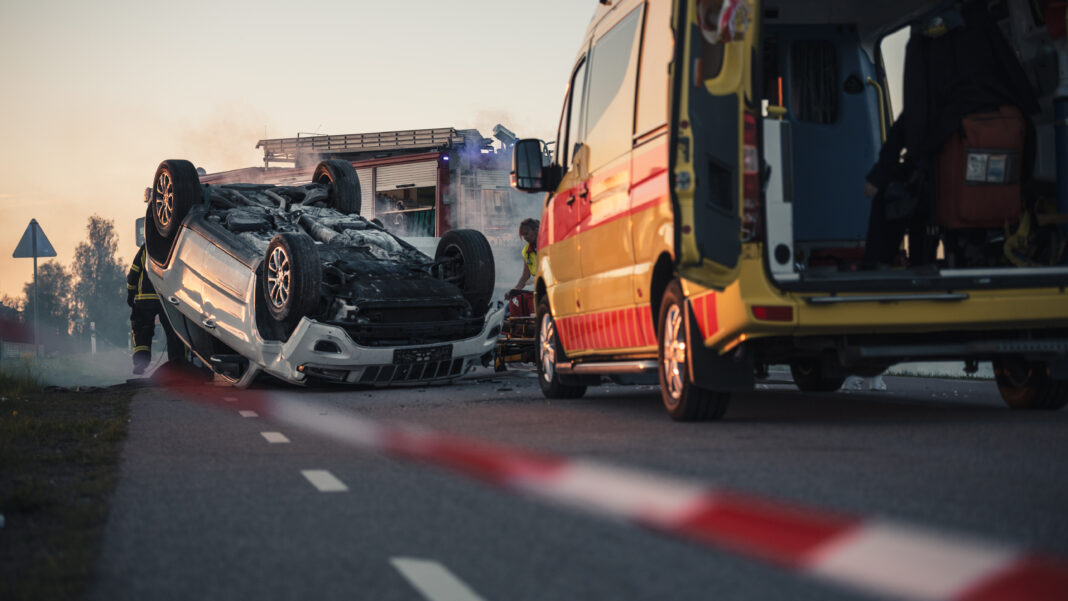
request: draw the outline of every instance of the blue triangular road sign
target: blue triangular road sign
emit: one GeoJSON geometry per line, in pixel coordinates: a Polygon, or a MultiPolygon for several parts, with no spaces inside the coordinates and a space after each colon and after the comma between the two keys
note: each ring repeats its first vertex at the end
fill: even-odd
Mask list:
{"type": "Polygon", "coordinates": [[[34,258],[34,234],[36,234],[36,257],[56,257],[57,254],[41,228],[34,218],[32,219],[13,254],[13,258],[34,258]]]}

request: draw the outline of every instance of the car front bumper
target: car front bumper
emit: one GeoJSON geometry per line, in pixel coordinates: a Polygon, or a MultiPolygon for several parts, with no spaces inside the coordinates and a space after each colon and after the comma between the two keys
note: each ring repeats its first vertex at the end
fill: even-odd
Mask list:
{"type": "Polygon", "coordinates": [[[260,370],[288,382],[299,384],[318,381],[357,385],[382,386],[405,384],[422,384],[453,380],[492,357],[506,308],[498,305],[488,313],[482,331],[476,336],[446,343],[397,347],[369,347],[356,344],[342,328],[324,324],[305,318],[301,320],[287,342],[280,344],[275,354],[266,344],[262,357],[253,358],[251,368],[260,370]]]}

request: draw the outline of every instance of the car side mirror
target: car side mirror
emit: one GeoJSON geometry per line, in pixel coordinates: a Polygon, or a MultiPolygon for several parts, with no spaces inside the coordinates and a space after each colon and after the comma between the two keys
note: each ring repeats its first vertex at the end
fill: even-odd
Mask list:
{"type": "Polygon", "coordinates": [[[517,141],[513,148],[513,156],[510,180],[512,187],[525,192],[542,192],[551,191],[554,186],[551,180],[551,170],[543,165],[545,143],[537,139],[523,139],[517,141]]]}

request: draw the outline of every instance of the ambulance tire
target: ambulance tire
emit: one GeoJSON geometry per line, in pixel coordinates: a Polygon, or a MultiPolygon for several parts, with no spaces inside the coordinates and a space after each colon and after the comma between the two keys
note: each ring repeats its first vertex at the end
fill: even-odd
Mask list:
{"type": "Polygon", "coordinates": [[[538,381],[544,396],[551,399],[576,399],[582,397],[588,388],[584,385],[573,385],[565,384],[560,381],[561,377],[556,370],[556,363],[566,360],[566,356],[560,343],[555,324],[551,314],[547,298],[543,295],[538,304],[536,315],[536,322],[538,326],[535,343],[537,353],[536,357],[538,381]]]}
{"type": "Polygon", "coordinates": [[[821,360],[817,358],[798,358],[790,362],[790,369],[794,382],[802,392],[833,392],[839,390],[845,381],[845,376],[831,376],[826,374],[821,360]]]}
{"type": "Polygon", "coordinates": [[[275,235],[269,243],[260,275],[260,287],[263,293],[265,306],[272,321],[280,326],[287,339],[301,318],[313,314],[318,307],[321,295],[322,269],[318,251],[312,238],[306,234],[295,232],[284,232],[275,235]]]}
{"type": "Polygon", "coordinates": [[[998,358],[993,361],[996,382],[1004,402],[1012,409],[1024,409],[1057,411],[1068,405],[1068,382],[1050,379],[1048,364],[1011,358],[998,358]]]}
{"type": "Polygon", "coordinates": [[[685,301],[680,282],[676,279],[669,284],[665,292],[658,316],[658,372],[663,404],[672,419],[683,422],[718,420],[724,416],[731,396],[728,392],[707,390],[696,386],[690,378],[687,353],[688,349],[685,323],[686,313],[684,306],[685,301]]]}
{"type": "Polygon", "coordinates": [[[487,312],[493,295],[495,284],[495,265],[492,249],[484,235],[480,231],[469,229],[458,229],[447,232],[439,241],[435,254],[435,262],[440,262],[442,274],[446,279],[455,283],[471,306],[474,317],[483,317],[487,312]]]}
{"type": "Polygon", "coordinates": [[[165,248],[156,249],[156,254],[165,256],[169,254],[180,230],[182,223],[192,207],[203,202],[203,194],[196,168],[190,161],[171,159],[160,163],[154,176],[148,210],[155,231],[165,248]]]}
{"type": "Polygon", "coordinates": [[[328,186],[328,196],[327,203],[329,207],[342,213],[359,215],[361,208],[361,192],[357,172],[350,162],[338,159],[320,161],[315,170],[311,181],[317,184],[324,184],[328,186]]]}

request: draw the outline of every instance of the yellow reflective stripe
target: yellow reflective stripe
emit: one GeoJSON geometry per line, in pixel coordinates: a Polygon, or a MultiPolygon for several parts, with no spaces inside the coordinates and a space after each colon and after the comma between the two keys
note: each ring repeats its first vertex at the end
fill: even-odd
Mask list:
{"type": "Polygon", "coordinates": [[[145,351],[143,352],[150,352],[152,347],[148,346],[136,346],[133,350],[134,353],[145,351]]]}
{"type": "Polygon", "coordinates": [[[135,301],[146,300],[159,300],[159,296],[156,294],[146,294],[142,293],[135,296],[135,301]]]}
{"type": "Polygon", "coordinates": [[[135,262],[131,268],[131,271],[138,272],[142,271],[141,270],[141,269],[135,262]]]}
{"type": "Polygon", "coordinates": [[[136,287],[130,284],[127,284],[126,286],[128,290],[135,290],[136,288],[136,287]]]}

